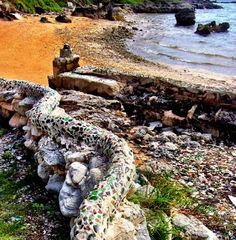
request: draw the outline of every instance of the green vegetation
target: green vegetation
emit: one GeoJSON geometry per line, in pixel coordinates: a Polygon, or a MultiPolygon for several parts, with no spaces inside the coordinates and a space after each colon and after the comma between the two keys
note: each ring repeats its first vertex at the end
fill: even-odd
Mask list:
{"type": "Polygon", "coordinates": [[[170,180],[168,175],[155,175],[150,173],[146,175],[151,184],[154,188],[152,192],[146,195],[147,194],[136,193],[128,198],[131,201],[140,204],[145,211],[146,215],[148,228],[149,232],[153,239],[163,239],[161,240],[169,239],[169,235],[172,235],[172,239],[180,239],[180,229],[175,227],[171,228],[170,225],[169,219],[166,213],[170,213],[171,209],[176,208],[183,209],[192,207],[193,201],[191,197],[190,197],[192,190],[188,188],[184,187],[178,183],[170,180]]]}
{"type": "Polygon", "coordinates": [[[145,1],[143,0],[120,0],[120,3],[125,4],[131,4],[133,5],[137,4],[141,4],[145,1]]]}
{"type": "Polygon", "coordinates": [[[25,219],[26,205],[22,204],[16,203],[16,201],[20,196],[19,191],[21,187],[21,182],[17,182],[15,181],[9,180],[15,170],[15,165],[10,170],[0,173],[0,240],[18,240],[25,239],[27,232],[27,226],[24,221],[25,219]]]}
{"type": "Polygon", "coordinates": [[[10,2],[19,10],[23,12],[30,13],[35,13],[35,7],[39,7],[45,10],[46,11],[53,11],[58,12],[62,10],[62,7],[66,6],[66,0],[11,0],[10,2]]]}
{"type": "Polygon", "coordinates": [[[7,130],[3,128],[0,128],[0,137],[1,137],[6,134],[7,130]]]}

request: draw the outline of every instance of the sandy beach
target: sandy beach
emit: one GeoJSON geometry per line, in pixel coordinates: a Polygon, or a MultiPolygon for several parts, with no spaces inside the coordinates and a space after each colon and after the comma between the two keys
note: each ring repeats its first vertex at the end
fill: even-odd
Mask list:
{"type": "Polygon", "coordinates": [[[56,23],[53,16],[47,16],[52,23],[45,24],[39,23],[40,17],[25,16],[22,20],[10,22],[0,21],[0,34],[1,38],[0,59],[0,76],[12,79],[21,79],[47,85],[47,76],[52,73],[52,60],[57,55],[64,42],[69,42],[75,50],[76,53],[80,55],[80,65],[92,65],[106,67],[113,67],[128,72],[132,72],[159,77],[177,82],[181,84],[186,82],[190,84],[230,92],[236,92],[236,78],[208,73],[202,73],[184,68],[174,69],[170,66],[151,63],[129,53],[125,49],[124,38],[126,31],[122,26],[131,27],[130,23],[115,22],[103,20],[93,20],[88,18],[78,17],[73,17],[71,24],[56,23]]]}

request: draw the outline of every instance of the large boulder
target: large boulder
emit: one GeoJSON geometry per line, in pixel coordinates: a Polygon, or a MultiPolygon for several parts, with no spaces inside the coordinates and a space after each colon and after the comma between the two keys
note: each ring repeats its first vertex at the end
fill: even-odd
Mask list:
{"type": "Polygon", "coordinates": [[[192,9],[186,8],[184,9],[183,9],[176,13],[175,16],[177,23],[177,25],[184,26],[194,25],[195,23],[195,11],[192,9]]]}

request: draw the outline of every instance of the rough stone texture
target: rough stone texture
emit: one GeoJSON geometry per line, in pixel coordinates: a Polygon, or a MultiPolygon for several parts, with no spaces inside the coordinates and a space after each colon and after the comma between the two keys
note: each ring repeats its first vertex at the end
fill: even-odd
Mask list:
{"type": "Polygon", "coordinates": [[[51,176],[50,175],[49,180],[46,186],[44,187],[48,190],[47,191],[54,193],[59,194],[60,191],[63,185],[64,181],[64,176],[61,176],[57,174],[55,174],[51,176]]]}
{"type": "Polygon", "coordinates": [[[9,125],[12,127],[16,127],[17,128],[21,126],[22,126],[20,120],[21,117],[20,116],[18,113],[15,113],[11,118],[9,122],[9,125]]]}
{"type": "Polygon", "coordinates": [[[45,182],[47,182],[50,176],[50,172],[52,172],[52,170],[48,165],[43,162],[42,163],[38,165],[37,172],[38,176],[45,182]]]}
{"type": "Polygon", "coordinates": [[[177,24],[177,25],[184,26],[194,25],[195,23],[195,13],[194,9],[184,8],[186,9],[183,9],[176,13],[175,16],[177,24]]]}
{"type": "Polygon", "coordinates": [[[199,220],[192,216],[187,216],[183,214],[176,214],[172,219],[173,224],[184,229],[186,231],[186,235],[192,239],[201,240],[205,239],[208,240],[216,240],[218,239],[216,235],[211,231],[201,222],[199,220]]]}
{"type": "Polygon", "coordinates": [[[90,175],[88,179],[89,191],[85,199],[81,198],[81,190],[70,185],[65,181],[59,195],[59,202],[62,213],[67,216],[75,216],[74,226],[71,232],[72,239],[83,239],[85,235],[87,239],[102,239],[109,225],[109,219],[113,217],[116,212],[116,208],[120,206],[130,189],[130,182],[134,180],[135,170],[134,161],[132,152],[125,141],[110,132],[83,121],[79,121],[71,117],[58,107],[61,96],[55,91],[49,88],[23,81],[7,81],[0,78],[0,89],[4,91],[11,89],[17,89],[23,96],[29,96],[40,97],[40,100],[25,114],[29,119],[30,124],[26,126],[26,140],[25,145],[41,155],[42,159],[38,169],[38,174],[46,181],[50,175],[55,173],[62,174],[65,172],[64,166],[65,164],[63,155],[57,148],[57,146],[51,139],[59,141],[64,148],[69,149],[72,142],[79,144],[83,143],[93,148],[108,159],[109,163],[105,169],[94,168],[89,171],[90,175]],[[37,147],[36,139],[31,133],[31,126],[35,127],[40,131],[49,136],[49,138],[43,137],[37,147]]]}
{"type": "Polygon", "coordinates": [[[105,237],[110,240],[121,240],[125,239],[130,240],[150,240],[150,238],[146,225],[146,220],[143,212],[138,205],[125,201],[120,207],[117,214],[110,227],[105,237]]]}
{"type": "Polygon", "coordinates": [[[69,169],[69,173],[72,181],[75,185],[80,183],[81,181],[85,176],[87,172],[87,167],[85,165],[78,162],[74,162],[70,165],[69,169]]]}
{"type": "Polygon", "coordinates": [[[45,137],[43,137],[39,142],[39,147],[40,155],[41,153],[43,160],[44,158],[45,163],[51,166],[56,165],[64,165],[65,163],[63,155],[58,149],[57,145],[49,138],[45,137]]]}
{"type": "MultiPolygon", "coordinates": [[[[55,58],[53,61],[53,76],[56,78],[60,73],[67,72],[71,71],[78,67],[79,67],[79,56],[74,54],[71,48],[68,44],[65,44],[63,48],[60,51],[60,56],[55,58]]],[[[52,83],[49,79],[49,85],[49,86],[53,85],[55,88],[60,87],[57,82],[52,83]]],[[[50,79],[52,78],[48,78],[50,79]]]]}
{"type": "Polygon", "coordinates": [[[167,125],[168,126],[172,126],[181,124],[185,119],[186,118],[178,116],[175,114],[170,110],[171,111],[166,111],[165,110],[164,115],[162,119],[163,124],[167,125]]]}
{"type": "Polygon", "coordinates": [[[130,121],[126,114],[122,105],[119,101],[115,100],[111,100],[105,99],[101,97],[83,93],[71,90],[67,91],[64,90],[60,92],[62,93],[61,107],[65,109],[72,116],[77,119],[82,119],[97,126],[107,129],[115,133],[121,132],[124,128],[129,127],[130,121]]]}
{"type": "MultiPolygon", "coordinates": [[[[114,80],[113,79],[105,78],[98,77],[89,75],[82,75],[75,73],[70,72],[66,72],[58,75],[55,80],[57,84],[56,85],[57,87],[65,89],[72,89],[79,90],[86,93],[94,93],[99,95],[114,96],[118,94],[121,90],[122,89],[122,85],[114,80]]],[[[50,81],[50,85],[54,86],[53,81],[50,81]]]]}
{"type": "Polygon", "coordinates": [[[79,212],[79,208],[82,201],[83,201],[80,190],[73,187],[64,182],[64,183],[61,190],[60,189],[59,198],[59,203],[60,209],[63,215],[69,217],[74,217],[78,216],[79,212]]]}

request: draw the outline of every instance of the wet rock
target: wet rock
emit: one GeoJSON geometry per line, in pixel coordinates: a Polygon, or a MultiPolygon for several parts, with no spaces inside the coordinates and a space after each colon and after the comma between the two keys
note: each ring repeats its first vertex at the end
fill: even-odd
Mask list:
{"type": "Polygon", "coordinates": [[[54,193],[59,194],[60,191],[63,185],[64,181],[64,176],[58,175],[59,174],[55,174],[51,176],[50,176],[49,180],[46,186],[44,187],[48,190],[47,191],[54,193]]]}
{"type": "Polygon", "coordinates": [[[197,29],[195,33],[206,36],[207,34],[208,36],[211,32],[211,27],[208,25],[198,24],[198,25],[197,29]]]}
{"type": "Polygon", "coordinates": [[[55,19],[57,22],[66,23],[70,23],[73,21],[65,15],[60,15],[55,18],[55,19]]]}
{"type": "Polygon", "coordinates": [[[192,239],[196,239],[203,240],[201,239],[212,240],[216,240],[218,239],[216,235],[204,225],[203,224],[203,223],[194,217],[192,216],[187,216],[183,214],[176,214],[172,219],[173,224],[184,229],[186,236],[190,237],[192,239]]]}
{"type": "Polygon", "coordinates": [[[204,25],[202,24],[198,24],[198,25],[197,29],[195,33],[202,35],[208,35],[212,32],[220,33],[221,32],[227,32],[230,27],[229,23],[226,22],[220,23],[218,26],[215,21],[212,22],[204,25]]]}
{"type": "Polygon", "coordinates": [[[182,10],[175,14],[175,18],[176,18],[177,25],[184,26],[194,25],[195,23],[195,11],[192,9],[186,8],[182,10]]]}
{"type": "Polygon", "coordinates": [[[80,183],[81,181],[85,176],[87,172],[87,167],[85,165],[78,162],[74,162],[70,165],[69,170],[69,172],[71,179],[73,183],[74,184],[76,185],[80,183]]]}
{"type": "Polygon", "coordinates": [[[59,198],[59,204],[61,212],[64,216],[69,217],[74,217],[78,216],[79,212],[79,207],[83,199],[82,200],[80,189],[72,187],[65,182],[64,183],[61,190],[60,189],[59,198]]]}

